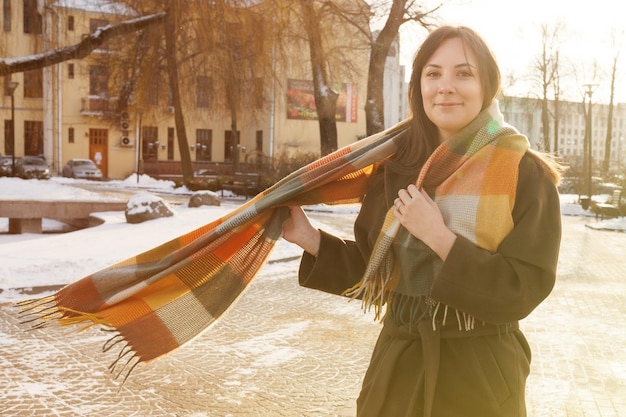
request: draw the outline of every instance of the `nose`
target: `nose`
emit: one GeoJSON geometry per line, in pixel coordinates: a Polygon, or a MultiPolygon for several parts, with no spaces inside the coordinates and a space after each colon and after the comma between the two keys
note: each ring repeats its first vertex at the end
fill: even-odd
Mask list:
{"type": "Polygon", "coordinates": [[[454,92],[454,88],[449,84],[446,83],[439,86],[438,90],[438,94],[449,94],[454,92]]]}
{"type": "Polygon", "coordinates": [[[444,75],[439,79],[438,94],[449,94],[454,92],[455,91],[454,87],[454,83],[452,79],[451,79],[449,75],[444,75]]]}

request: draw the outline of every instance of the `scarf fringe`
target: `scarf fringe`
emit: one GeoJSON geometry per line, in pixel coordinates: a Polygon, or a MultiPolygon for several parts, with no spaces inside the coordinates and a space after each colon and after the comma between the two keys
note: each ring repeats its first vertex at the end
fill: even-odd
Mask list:
{"type": "Polygon", "coordinates": [[[20,309],[18,315],[21,319],[20,324],[36,323],[31,325],[31,329],[38,329],[46,327],[51,322],[64,326],[69,326],[78,324],[89,323],[78,330],[79,332],[96,325],[101,325],[107,327],[113,326],[95,314],[83,312],[60,306],[57,305],[55,296],[50,296],[39,299],[32,299],[24,300],[14,303],[20,309]]]}
{"type": "Polygon", "coordinates": [[[116,379],[123,375],[120,387],[125,383],[136,366],[142,361],[121,334],[116,332],[111,324],[94,314],[86,313],[67,308],[56,306],[55,296],[49,296],[38,299],[29,299],[16,302],[15,306],[19,308],[18,316],[22,319],[20,324],[31,324],[31,329],[40,329],[48,326],[51,322],[64,326],[69,326],[87,323],[76,331],[82,331],[97,325],[102,326],[102,330],[116,333],[103,344],[102,353],[108,352],[120,344],[124,343],[119,352],[116,359],[109,365],[108,369],[116,379]]]}
{"type": "Polygon", "coordinates": [[[395,285],[386,278],[392,275],[393,267],[393,258],[388,252],[383,255],[380,266],[378,265],[375,273],[370,274],[370,270],[366,271],[362,280],[354,286],[343,292],[342,295],[355,299],[361,299],[364,312],[367,313],[373,308],[376,321],[382,322],[386,318],[386,313],[382,314],[384,305],[390,301],[394,294],[393,290],[395,285]]]}
{"type": "Polygon", "coordinates": [[[393,293],[386,291],[388,292],[382,291],[372,280],[367,282],[361,282],[351,288],[347,289],[342,295],[349,297],[352,299],[362,299],[362,308],[365,313],[369,313],[373,307],[374,310],[374,320],[382,322],[387,314],[382,314],[383,308],[393,293]]]}
{"type": "MultiPolygon", "coordinates": [[[[474,316],[464,312],[457,309],[454,309],[457,320],[458,328],[459,331],[469,331],[474,330],[475,326],[475,318],[474,316]]],[[[442,305],[444,306],[442,319],[440,323],[442,327],[446,325],[447,317],[449,309],[449,306],[440,302],[436,302],[429,298],[429,304],[434,307],[433,311],[431,315],[431,320],[433,332],[437,330],[437,317],[439,310],[442,305]]]]}

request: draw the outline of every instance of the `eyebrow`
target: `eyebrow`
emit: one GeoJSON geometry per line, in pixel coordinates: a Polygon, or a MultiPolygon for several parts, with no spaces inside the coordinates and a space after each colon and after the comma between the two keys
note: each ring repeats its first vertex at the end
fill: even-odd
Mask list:
{"type": "MultiPolygon", "coordinates": [[[[472,68],[476,68],[475,66],[471,64],[466,62],[467,63],[463,63],[455,65],[454,68],[468,67],[472,68]]],[[[424,66],[427,67],[431,67],[442,68],[442,66],[437,64],[428,64],[424,66]]]]}

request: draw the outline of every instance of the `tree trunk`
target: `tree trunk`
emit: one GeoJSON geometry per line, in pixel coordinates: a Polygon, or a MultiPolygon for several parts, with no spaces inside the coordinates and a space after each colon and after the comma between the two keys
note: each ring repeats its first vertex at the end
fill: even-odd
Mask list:
{"type": "Polygon", "coordinates": [[[239,172],[240,153],[239,138],[237,124],[237,117],[236,100],[233,96],[231,91],[228,95],[228,100],[230,109],[231,119],[231,138],[232,152],[233,168],[233,172],[239,172]]]}
{"type": "Polygon", "coordinates": [[[549,117],[548,104],[547,92],[544,88],[544,95],[542,101],[542,142],[543,150],[550,153],[550,121],[549,117]]]}
{"type": "Polygon", "coordinates": [[[322,157],[338,149],[338,138],[336,122],[336,105],[339,94],[329,86],[325,69],[327,65],[322,43],[320,23],[312,0],[301,0],[304,23],[308,37],[313,79],[314,96],[318,118],[320,135],[320,148],[322,157]]]}
{"type": "Polygon", "coordinates": [[[183,182],[186,183],[193,179],[193,169],[186,132],[185,124],[181,101],[179,86],[176,52],[176,13],[177,7],[173,6],[168,12],[165,25],[166,57],[169,79],[169,83],[172,93],[172,97],[175,111],[174,115],[175,119],[175,125],[181,159],[182,168],[183,182]]]}
{"type": "Polygon", "coordinates": [[[365,107],[366,119],[366,135],[369,136],[384,130],[385,123],[384,116],[384,73],[386,61],[391,45],[398,35],[399,29],[403,22],[402,18],[405,11],[406,0],[394,0],[388,17],[384,26],[372,44],[368,73],[367,95],[365,107]]]}
{"type": "Polygon", "coordinates": [[[616,56],[613,61],[612,73],[611,74],[610,97],[609,107],[608,109],[607,128],[604,149],[604,159],[602,165],[603,176],[604,175],[608,177],[610,170],[611,149],[611,145],[613,134],[613,123],[614,105],[615,83],[616,78],[618,57],[616,56]]]}

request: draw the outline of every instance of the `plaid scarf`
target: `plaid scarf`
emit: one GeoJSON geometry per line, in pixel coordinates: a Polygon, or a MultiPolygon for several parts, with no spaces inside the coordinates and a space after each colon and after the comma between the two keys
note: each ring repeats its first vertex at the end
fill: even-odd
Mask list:
{"type": "MultiPolygon", "coordinates": [[[[505,123],[495,101],[490,107],[484,110],[466,127],[436,148],[420,171],[415,186],[427,190],[439,207],[445,223],[454,233],[467,239],[484,249],[495,251],[500,243],[513,227],[512,211],[517,187],[519,161],[529,147],[527,138],[505,123]]],[[[380,319],[383,305],[388,304],[393,317],[399,324],[413,325],[421,320],[428,311],[423,302],[429,302],[429,306],[440,306],[428,298],[432,283],[443,263],[441,259],[399,224],[392,206],[388,211],[361,283],[346,291],[346,295],[362,298],[365,310],[374,308],[376,318],[380,319]]],[[[465,315],[466,331],[473,327],[473,319],[465,315]]]]}
{"type": "MultiPolygon", "coordinates": [[[[200,334],[219,318],[240,296],[265,262],[282,232],[282,223],[290,215],[286,206],[351,201],[364,195],[367,185],[367,180],[378,164],[393,155],[397,149],[394,139],[407,130],[410,121],[406,120],[388,130],[356,142],[299,169],[222,218],[152,249],[94,273],[66,286],[52,296],[19,302],[20,314],[25,322],[34,323],[33,328],[41,328],[52,322],[87,327],[100,324],[115,334],[105,343],[104,351],[119,347],[119,354],[110,367],[111,372],[126,379],[137,364],[155,359],[176,349],[200,334]]],[[[442,170],[449,163],[460,165],[504,132],[499,120],[493,119],[470,144],[451,143],[437,152],[417,182],[426,186],[441,182],[450,175],[442,170]]],[[[470,228],[453,228],[464,233],[473,232],[479,244],[484,240],[497,242],[506,232],[506,228],[498,228],[498,236],[478,221],[495,204],[502,209],[494,189],[483,189],[479,192],[472,188],[467,198],[479,198],[475,208],[478,215],[470,228]],[[493,196],[494,203],[487,202],[493,196]]],[[[364,281],[366,288],[381,259],[386,258],[387,240],[392,241],[398,226],[388,227],[386,221],[382,239],[373,256],[364,281]]],[[[458,188],[439,188],[443,193],[439,201],[447,218],[456,211],[447,208],[446,198],[465,198],[458,188]]],[[[516,164],[505,158],[507,162],[493,167],[510,171],[516,164]]],[[[512,204],[511,186],[507,186],[506,212],[512,204]]],[[[493,152],[497,155],[508,148],[498,145],[493,152]]]]}
{"type": "Polygon", "coordinates": [[[124,381],[138,363],[153,360],[176,349],[199,334],[217,320],[240,296],[265,262],[282,232],[282,223],[290,215],[287,206],[354,201],[365,193],[368,179],[377,164],[395,153],[397,147],[393,139],[406,130],[409,123],[408,119],[388,130],[353,143],[294,172],[222,218],[152,249],[87,276],[63,288],[51,296],[17,303],[23,320],[40,329],[51,322],[87,327],[101,325],[115,333],[105,344],[104,351],[119,347],[119,355],[109,368],[117,377],[124,374],[124,381]]]}

